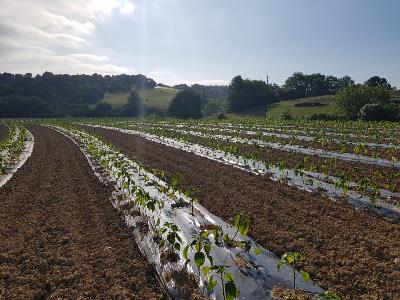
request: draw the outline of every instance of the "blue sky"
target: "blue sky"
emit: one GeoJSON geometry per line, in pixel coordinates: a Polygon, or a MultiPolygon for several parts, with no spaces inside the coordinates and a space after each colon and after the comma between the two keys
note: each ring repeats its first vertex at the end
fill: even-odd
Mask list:
{"type": "Polygon", "coordinates": [[[268,74],[271,81],[280,84],[293,72],[300,71],[307,73],[318,72],[340,76],[348,74],[360,83],[374,75],[384,76],[395,86],[400,87],[400,17],[400,0],[251,0],[247,1],[221,0],[79,0],[72,1],[54,0],[2,0],[0,4],[0,72],[40,73],[46,70],[56,73],[91,73],[96,72],[106,74],[131,73],[142,73],[166,84],[186,83],[225,84],[235,75],[264,80],[268,74]]]}

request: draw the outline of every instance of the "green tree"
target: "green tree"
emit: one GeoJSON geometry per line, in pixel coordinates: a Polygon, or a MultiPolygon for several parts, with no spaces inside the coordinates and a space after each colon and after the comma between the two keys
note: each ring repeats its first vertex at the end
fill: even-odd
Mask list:
{"type": "Polygon", "coordinates": [[[392,86],[388,83],[386,79],[382,77],[382,78],[378,76],[374,76],[370,78],[364,83],[364,84],[371,87],[379,87],[379,86],[383,87],[387,89],[392,89],[392,86]]]}
{"type": "Polygon", "coordinates": [[[209,116],[217,114],[221,109],[220,110],[221,105],[219,102],[215,101],[208,101],[204,104],[203,108],[203,112],[205,116],[209,116]]]}
{"type": "Polygon", "coordinates": [[[271,85],[267,85],[264,81],[258,80],[253,80],[247,79],[243,80],[241,76],[237,76],[232,79],[229,88],[228,100],[229,104],[229,110],[234,112],[249,108],[251,107],[265,105],[274,103],[276,100],[275,92],[271,85]]]}
{"type": "Polygon", "coordinates": [[[113,114],[113,110],[110,104],[102,102],[96,104],[94,111],[94,116],[97,117],[111,117],[113,114]]]}
{"type": "Polygon", "coordinates": [[[123,116],[136,117],[144,114],[145,111],[144,106],[143,100],[138,93],[138,92],[135,88],[131,88],[130,95],[126,104],[123,109],[123,116]]]}
{"type": "Polygon", "coordinates": [[[390,94],[388,90],[384,87],[380,86],[373,87],[365,85],[356,85],[358,86],[348,87],[343,89],[338,92],[336,96],[336,102],[338,106],[342,113],[344,113],[347,118],[354,120],[359,118],[361,109],[368,104],[378,103],[382,105],[390,104],[390,94]]]}
{"type": "Polygon", "coordinates": [[[191,90],[185,90],[177,93],[171,102],[168,108],[168,115],[172,117],[185,119],[192,118],[202,118],[201,107],[201,103],[202,103],[200,95],[195,92],[191,90]]]}

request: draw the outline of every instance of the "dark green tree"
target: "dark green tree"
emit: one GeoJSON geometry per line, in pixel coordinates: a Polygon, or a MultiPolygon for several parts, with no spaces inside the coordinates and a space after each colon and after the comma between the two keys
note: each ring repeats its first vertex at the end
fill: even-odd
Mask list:
{"type": "Polygon", "coordinates": [[[348,118],[354,120],[358,119],[360,116],[360,112],[363,107],[368,104],[372,104],[377,103],[384,106],[391,104],[390,98],[390,94],[386,87],[380,86],[373,87],[365,85],[356,85],[358,86],[348,87],[343,89],[338,92],[336,96],[336,101],[337,105],[344,115],[348,118]]]}
{"type": "Polygon", "coordinates": [[[94,111],[94,116],[97,117],[109,117],[113,116],[113,110],[110,104],[101,102],[97,104],[96,105],[94,111]]]}
{"type": "Polygon", "coordinates": [[[374,77],[369,78],[364,84],[371,87],[379,87],[379,86],[383,87],[387,89],[392,89],[391,85],[389,84],[385,78],[377,76],[372,76],[374,77]]]}
{"type": "Polygon", "coordinates": [[[271,85],[267,85],[264,81],[260,80],[256,80],[244,79],[240,76],[235,76],[232,80],[229,87],[228,101],[229,105],[229,110],[234,112],[253,107],[258,106],[271,104],[276,101],[276,97],[273,89],[271,85]]]}
{"type": "Polygon", "coordinates": [[[185,119],[192,118],[202,118],[201,107],[201,102],[202,104],[201,98],[199,94],[191,90],[185,90],[177,93],[171,102],[168,108],[168,115],[172,117],[185,119]]]}
{"type": "Polygon", "coordinates": [[[124,116],[131,117],[135,117],[146,114],[145,113],[145,109],[143,100],[140,96],[138,92],[135,88],[132,88],[130,92],[130,96],[129,97],[126,105],[124,106],[122,115],[124,116]]]}

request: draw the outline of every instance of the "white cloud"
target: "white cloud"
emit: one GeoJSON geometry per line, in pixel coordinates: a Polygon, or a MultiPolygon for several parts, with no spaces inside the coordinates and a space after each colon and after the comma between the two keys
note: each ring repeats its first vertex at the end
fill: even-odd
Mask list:
{"type": "Polygon", "coordinates": [[[17,0],[1,0],[0,5],[0,69],[10,72],[35,72],[40,73],[46,70],[54,72],[69,73],[88,73],[93,72],[113,74],[133,71],[129,68],[113,65],[107,56],[101,54],[92,43],[92,36],[96,29],[97,24],[115,16],[114,13],[125,14],[132,14],[135,6],[127,0],[17,0]]]}
{"type": "Polygon", "coordinates": [[[126,1],[120,6],[119,11],[122,14],[132,14],[134,11],[134,4],[128,1],[126,1]]]}

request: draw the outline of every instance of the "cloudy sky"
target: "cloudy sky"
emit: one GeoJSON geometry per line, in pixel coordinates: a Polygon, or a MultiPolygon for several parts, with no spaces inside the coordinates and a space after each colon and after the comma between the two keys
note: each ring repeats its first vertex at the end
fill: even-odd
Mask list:
{"type": "Polygon", "coordinates": [[[25,73],[41,73],[47,70],[56,73],[144,74],[166,84],[185,83],[224,84],[237,74],[250,78],[265,79],[269,75],[270,81],[281,84],[294,71],[317,72],[339,76],[348,74],[358,81],[363,81],[373,75],[385,76],[393,85],[400,87],[400,17],[400,1],[390,0],[209,0],[0,0],[0,72],[25,73]]]}

